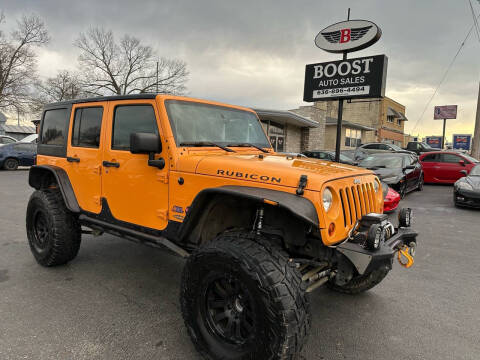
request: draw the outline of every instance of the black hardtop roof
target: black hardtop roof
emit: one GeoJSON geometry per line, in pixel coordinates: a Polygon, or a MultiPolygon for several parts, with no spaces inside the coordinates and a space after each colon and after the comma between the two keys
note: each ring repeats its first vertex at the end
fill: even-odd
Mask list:
{"type": "Polygon", "coordinates": [[[68,106],[73,104],[82,103],[92,102],[113,101],[119,100],[142,99],[155,99],[158,94],[154,93],[145,93],[143,94],[117,95],[111,96],[106,96],[87,98],[77,99],[59,102],[51,103],[45,105],[46,108],[64,106],[68,106]]]}

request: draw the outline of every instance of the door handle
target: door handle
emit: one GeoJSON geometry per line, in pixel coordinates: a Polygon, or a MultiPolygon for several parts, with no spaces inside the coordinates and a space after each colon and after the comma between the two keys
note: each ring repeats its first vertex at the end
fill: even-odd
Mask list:
{"type": "Polygon", "coordinates": [[[106,167],[112,167],[119,168],[120,166],[121,165],[117,162],[115,162],[103,161],[103,166],[106,167]]]}
{"type": "Polygon", "coordinates": [[[72,163],[74,162],[79,163],[80,161],[80,159],[75,157],[67,157],[67,159],[66,157],[67,161],[72,163]]]}

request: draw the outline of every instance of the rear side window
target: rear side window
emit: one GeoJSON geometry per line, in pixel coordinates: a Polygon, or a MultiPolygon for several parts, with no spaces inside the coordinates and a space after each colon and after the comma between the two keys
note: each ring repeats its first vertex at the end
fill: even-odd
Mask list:
{"type": "Polygon", "coordinates": [[[112,149],[119,150],[130,150],[130,134],[136,132],[153,133],[158,134],[158,129],[155,115],[153,107],[150,105],[122,105],[115,108],[113,127],[112,144],[112,149]]]}
{"type": "Polygon", "coordinates": [[[63,146],[66,144],[67,130],[68,117],[69,113],[68,109],[62,108],[64,109],[57,109],[47,110],[44,115],[42,126],[41,140],[41,144],[48,145],[58,145],[63,146]]]}
{"type": "Polygon", "coordinates": [[[442,154],[441,162],[452,163],[457,163],[461,160],[464,160],[459,157],[459,156],[452,154],[442,154]]]}
{"type": "Polygon", "coordinates": [[[72,140],[72,146],[83,147],[98,148],[100,143],[100,136],[103,112],[103,107],[91,107],[87,108],[80,108],[76,109],[73,127],[72,140]]]}
{"type": "Polygon", "coordinates": [[[364,149],[379,149],[379,145],[375,144],[372,144],[364,146],[364,149]]]}

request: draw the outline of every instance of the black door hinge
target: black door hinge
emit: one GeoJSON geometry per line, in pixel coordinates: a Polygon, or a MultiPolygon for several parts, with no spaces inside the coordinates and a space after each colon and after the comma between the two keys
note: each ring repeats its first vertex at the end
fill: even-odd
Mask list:
{"type": "Polygon", "coordinates": [[[304,194],[304,190],[307,184],[308,179],[307,175],[301,175],[299,180],[298,187],[296,191],[297,196],[298,195],[302,195],[304,194]]]}

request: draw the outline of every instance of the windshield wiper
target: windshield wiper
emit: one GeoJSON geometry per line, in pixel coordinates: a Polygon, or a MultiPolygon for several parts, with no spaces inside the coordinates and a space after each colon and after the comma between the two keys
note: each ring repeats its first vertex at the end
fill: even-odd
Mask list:
{"type": "Polygon", "coordinates": [[[183,142],[178,145],[181,146],[214,146],[220,148],[225,151],[230,152],[236,152],[233,150],[228,148],[212,142],[204,141],[197,141],[195,142],[183,142]]]}
{"type": "Polygon", "coordinates": [[[367,169],[372,170],[376,170],[380,168],[386,168],[386,167],[385,165],[381,165],[379,166],[367,167],[367,169]]]}
{"type": "Polygon", "coordinates": [[[270,152],[259,146],[255,145],[251,143],[239,143],[237,144],[229,144],[226,146],[237,147],[253,147],[265,153],[266,153],[270,152]]]}

